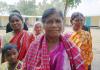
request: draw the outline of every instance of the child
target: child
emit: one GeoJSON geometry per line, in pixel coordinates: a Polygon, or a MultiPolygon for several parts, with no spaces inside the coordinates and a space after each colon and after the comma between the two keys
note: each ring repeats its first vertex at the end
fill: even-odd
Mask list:
{"type": "Polygon", "coordinates": [[[8,44],[6,45],[5,45],[2,51],[2,52],[5,57],[7,61],[1,64],[0,69],[1,70],[21,70],[22,64],[22,62],[17,59],[18,55],[18,50],[16,45],[12,44],[8,44]]]}

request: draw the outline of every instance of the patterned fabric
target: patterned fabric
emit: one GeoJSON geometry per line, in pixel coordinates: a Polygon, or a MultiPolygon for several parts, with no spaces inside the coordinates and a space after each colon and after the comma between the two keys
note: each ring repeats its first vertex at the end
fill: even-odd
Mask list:
{"type": "Polygon", "coordinates": [[[2,37],[0,35],[0,52],[1,54],[2,42],[2,37]]]}
{"type": "Polygon", "coordinates": [[[45,44],[47,44],[44,42],[46,42],[43,36],[40,41],[40,39],[36,39],[38,40],[31,43],[33,44],[31,44],[26,56],[23,67],[23,70],[50,70],[49,61],[49,57],[47,47],[45,44]],[[41,44],[41,45],[40,46],[40,44],[41,44]]]}
{"type": "Polygon", "coordinates": [[[29,42],[31,45],[31,42],[35,40],[35,36],[31,33],[30,35],[29,42]]]}
{"type": "Polygon", "coordinates": [[[0,38],[0,66],[1,64],[1,36],[0,38]]]}
{"type": "Polygon", "coordinates": [[[16,44],[18,48],[19,51],[18,60],[23,60],[23,58],[24,58],[30,43],[29,42],[29,34],[24,30],[20,32],[16,34],[16,35],[12,32],[6,35],[4,40],[5,44],[10,43],[16,44]]]}
{"type": "MultiPolygon", "coordinates": [[[[3,62],[5,63],[2,63],[1,67],[0,65],[0,70],[8,70],[9,65],[8,62],[3,62]]],[[[16,66],[14,70],[22,70],[22,63],[23,62],[19,61],[16,66]]]]}
{"type": "MultiPolygon", "coordinates": [[[[48,51],[47,47],[48,49],[48,47],[46,43],[46,40],[44,35],[43,37],[42,37],[36,41],[32,42],[32,43],[29,49],[25,58],[23,66],[23,70],[50,70],[50,66],[49,62],[50,62],[48,51]]],[[[65,39],[65,38],[61,36],[60,38],[60,42],[62,42],[66,50],[66,52],[68,55],[70,61],[71,69],[74,70],[85,70],[84,67],[83,63],[84,65],[84,63],[82,59],[76,46],[67,39],[65,39]]]]}
{"type": "Polygon", "coordinates": [[[36,39],[41,37],[44,33],[41,33],[37,35],[35,33],[35,37],[36,39]]]}
{"type": "Polygon", "coordinates": [[[1,36],[0,38],[0,50],[1,48],[1,36]]]}
{"type": "Polygon", "coordinates": [[[93,57],[92,46],[92,40],[91,35],[87,32],[83,30],[81,30],[81,31],[73,33],[71,37],[70,38],[80,49],[81,50],[81,54],[84,60],[85,64],[85,66],[86,70],[88,70],[88,65],[91,65],[93,57]]]}
{"type": "Polygon", "coordinates": [[[15,70],[22,70],[22,62],[20,60],[19,63],[16,65],[15,70]]]}
{"type": "Polygon", "coordinates": [[[31,33],[30,35],[29,42],[31,45],[31,42],[35,40],[36,39],[40,38],[43,34],[44,33],[38,34],[40,35],[35,35],[31,33]]]}
{"type": "Polygon", "coordinates": [[[65,34],[63,35],[67,38],[71,38],[70,37],[72,34],[72,32],[68,32],[65,34]]]}
{"type": "Polygon", "coordinates": [[[79,38],[79,37],[75,35],[78,35],[78,33],[75,33],[73,34],[69,37],[71,41],[73,41],[77,46],[77,47],[81,48],[80,47],[82,43],[79,38]]]}

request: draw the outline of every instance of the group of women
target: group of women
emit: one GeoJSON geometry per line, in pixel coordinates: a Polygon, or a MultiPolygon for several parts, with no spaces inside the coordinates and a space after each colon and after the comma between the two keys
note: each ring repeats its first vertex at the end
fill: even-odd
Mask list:
{"type": "Polygon", "coordinates": [[[50,9],[45,10],[42,16],[42,27],[41,24],[37,24],[36,27],[39,29],[34,29],[38,32],[36,33],[31,34],[23,29],[23,19],[20,13],[14,13],[10,14],[9,18],[9,22],[11,27],[13,30],[13,31],[6,34],[4,38],[4,45],[5,45],[2,50],[3,63],[1,64],[1,68],[0,70],[91,70],[91,65],[93,57],[92,48],[92,42],[91,33],[88,32],[83,30],[82,28],[84,24],[85,18],[81,13],[77,12],[72,14],[70,21],[73,27],[74,32],[67,37],[66,38],[67,34],[64,35],[63,33],[64,29],[64,25],[63,20],[64,22],[64,17],[61,11],[57,9],[53,8],[48,8],[50,9]],[[45,31],[41,31],[41,26],[43,29],[45,31]],[[40,33],[41,32],[43,33],[40,33]],[[38,35],[39,34],[41,35],[38,35]]]}

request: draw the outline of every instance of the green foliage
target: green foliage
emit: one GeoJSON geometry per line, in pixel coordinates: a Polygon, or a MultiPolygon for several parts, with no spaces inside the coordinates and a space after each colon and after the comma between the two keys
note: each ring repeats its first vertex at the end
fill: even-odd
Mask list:
{"type": "Polygon", "coordinates": [[[37,7],[37,15],[42,15],[42,14],[44,11],[45,10],[49,8],[55,7],[53,8],[58,8],[58,9],[63,11],[64,6],[64,2],[61,0],[51,0],[49,3],[48,0],[43,0],[43,2],[38,4],[37,7]]]}
{"type": "Polygon", "coordinates": [[[81,0],[64,0],[62,1],[66,4],[65,5],[67,4],[68,7],[77,7],[77,4],[78,6],[80,2],[81,4],[81,0]]]}
{"type": "Polygon", "coordinates": [[[44,0],[36,5],[36,0],[19,0],[19,2],[17,4],[13,5],[9,5],[4,2],[0,2],[0,13],[2,13],[4,11],[8,11],[8,12],[15,9],[19,10],[21,13],[21,14],[26,15],[28,15],[33,16],[31,15],[37,16],[41,16],[45,9],[53,7],[57,8],[63,11],[65,16],[66,16],[66,14],[68,10],[68,8],[77,7],[77,4],[78,6],[81,1],[82,0],[50,0],[50,3],[49,1],[48,3],[49,0],[44,0]]]}
{"type": "Polygon", "coordinates": [[[70,8],[77,7],[81,1],[82,0],[63,0],[65,6],[64,11],[64,15],[65,19],[64,17],[64,23],[66,23],[66,15],[69,7],[70,8]]]}
{"type": "Polygon", "coordinates": [[[5,9],[9,8],[7,7],[7,3],[3,2],[0,2],[0,13],[4,13],[2,12],[7,10],[5,9]]]}
{"type": "Polygon", "coordinates": [[[20,12],[24,15],[35,15],[35,11],[36,5],[35,4],[35,0],[28,0],[30,1],[26,0],[21,0],[17,3],[17,7],[20,12]]]}

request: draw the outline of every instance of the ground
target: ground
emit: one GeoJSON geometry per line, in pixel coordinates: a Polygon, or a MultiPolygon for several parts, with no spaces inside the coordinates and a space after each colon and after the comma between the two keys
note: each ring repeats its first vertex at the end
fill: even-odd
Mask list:
{"type": "Polygon", "coordinates": [[[92,29],[91,32],[92,30],[93,43],[93,47],[94,57],[92,66],[92,70],[100,70],[100,64],[99,66],[100,62],[100,29],[92,29]]]}

